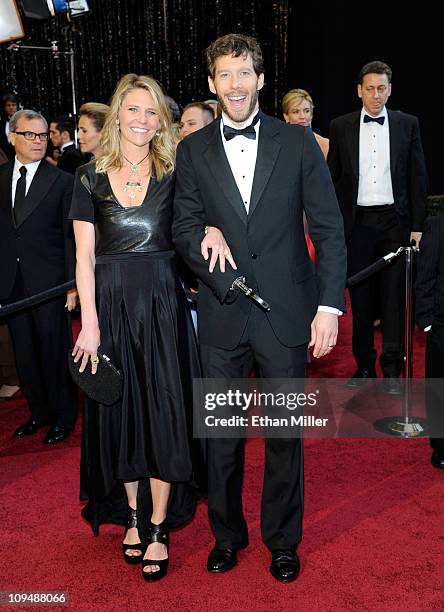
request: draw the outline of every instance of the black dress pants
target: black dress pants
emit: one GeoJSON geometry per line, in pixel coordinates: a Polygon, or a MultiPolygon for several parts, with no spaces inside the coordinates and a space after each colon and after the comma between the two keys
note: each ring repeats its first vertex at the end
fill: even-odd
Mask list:
{"type": "MultiPolygon", "coordinates": [[[[377,305],[381,320],[383,348],[380,360],[384,374],[399,376],[403,366],[404,304],[404,280],[405,258],[400,256],[381,270],[350,289],[350,295],[353,319],[352,348],[358,368],[375,368],[376,352],[374,346],[374,333],[375,303],[377,305]]],[[[382,207],[357,207],[355,222],[347,244],[348,258],[348,276],[354,275],[388,253],[396,250],[409,239],[400,226],[394,206],[382,207]]]]}
{"type": "MultiPolygon", "coordinates": [[[[295,550],[302,537],[303,491],[303,439],[277,439],[267,438],[265,442],[265,464],[262,495],[261,522],[262,539],[269,550],[284,549],[295,550]]],[[[202,365],[205,378],[248,378],[255,363],[261,378],[304,378],[308,346],[286,347],[277,339],[265,314],[252,304],[250,316],[239,345],[233,351],[201,344],[202,365]]],[[[209,517],[218,548],[240,549],[248,545],[248,531],[242,505],[242,488],[244,468],[244,439],[209,439],[208,444],[208,497],[209,517]]]]}
{"type": "MultiPolygon", "coordinates": [[[[32,418],[72,430],[74,428],[78,410],[74,386],[68,370],[68,349],[73,346],[67,310],[63,307],[67,298],[64,293],[62,296],[28,309],[19,311],[8,318],[8,323],[14,347],[17,369],[21,386],[27,399],[32,418]]],[[[6,303],[11,303],[28,297],[21,274],[18,268],[14,288],[6,303]]]]}
{"type": "Polygon", "coordinates": [[[438,325],[434,323],[431,330],[427,332],[426,347],[426,362],[425,373],[427,379],[442,379],[439,381],[430,381],[430,385],[432,392],[428,391],[427,382],[426,385],[426,398],[427,418],[431,433],[430,443],[433,449],[444,452],[444,437],[432,437],[434,433],[438,432],[442,436],[444,431],[444,386],[442,382],[444,378],[444,325],[438,325]]]}

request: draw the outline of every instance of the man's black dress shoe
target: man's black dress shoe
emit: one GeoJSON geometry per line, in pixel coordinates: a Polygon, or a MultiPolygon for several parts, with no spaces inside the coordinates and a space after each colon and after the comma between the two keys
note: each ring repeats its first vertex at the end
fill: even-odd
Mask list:
{"type": "Polygon", "coordinates": [[[359,388],[365,385],[369,381],[367,379],[376,378],[376,372],[374,368],[358,368],[351,379],[350,378],[346,384],[347,388],[359,388]]]}
{"type": "Polygon", "coordinates": [[[14,435],[17,437],[22,437],[36,433],[39,429],[47,424],[46,422],[37,419],[31,418],[25,423],[16,429],[14,435]]]}
{"type": "Polygon", "coordinates": [[[237,563],[237,552],[233,549],[222,549],[214,548],[209,555],[207,563],[207,571],[214,573],[222,573],[234,567],[237,563]]]}
{"type": "Polygon", "coordinates": [[[278,580],[285,583],[294,581],[298,577],[300,570],[300,563],[297,554],[289,550],[276,550],[272,552],[272,562],[270,566],[270,573],[278,580]]]}
{"type": "Polygon", "coordinates": [[[45,437],[43,442],[46,444],[52,445],[60,442],[65,440],[70,434],[71,430],[58,426],[52,426],[48,431],[45,437]]]}
{"type": "Polygon", "coordinates": [[[392,395],[402,395],[402,387],[401,382],[399,376],[393,375],[385,375],[383,382],[383,389],[385,393],[392,395]]]}
{"type": "Polygon", "coordinates": [[[436,449],[434,449],[431,458],[431,463],[434,467],[442,469],[444,469],[444,451],[440,451],[436,449]]]}

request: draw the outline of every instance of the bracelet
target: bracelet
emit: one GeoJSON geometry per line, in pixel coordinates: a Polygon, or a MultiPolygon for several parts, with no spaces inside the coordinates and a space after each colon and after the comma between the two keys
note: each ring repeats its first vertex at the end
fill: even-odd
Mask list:
{"type": "Polygon", "coordinates": [[[204,232],[206,236],[208,233],[208,229],[209,231],[210,226],[206,225],[204,227],[204,232]]]}

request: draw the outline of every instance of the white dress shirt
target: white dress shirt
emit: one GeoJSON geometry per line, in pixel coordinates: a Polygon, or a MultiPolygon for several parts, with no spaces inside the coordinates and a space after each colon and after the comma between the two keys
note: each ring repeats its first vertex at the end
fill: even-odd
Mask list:
{"type": "MultiPolygon", "coordinates": [[[[254,127],[256,133],[256,139],[250,139],[242,135],[236,136],[230,140],[226,140],[223,134],[223,126],[226,125],[240,130],[239,125],[234,124],[224,112],[223,112],[220,127],[222,140],[225,152],[237,186],[248,214],[250,202],[256,162],[259,136],[259,131],[260,119],[254,127]]],[[[256,109],[247,119],[244,125],[246,126],[250,125],[258,111],[256,109]]]]}
{"type": "Polygon", "coordinates": [[[365,109],[361,111],[359,142],[359,182],[357,202],[358,206],[372,206],[393,204],[394,200],[390,169],[390,149],[389,124],[387,111],[385,107],[378,117],[384,117],[383,125],[373,122],[364,123],[365,109]]]}
{"type": "Polygon", "coordinates": [[[60,147],[60,151],[63,153],[64,150],[68,147],[72,145],[74,145],[74,141],[70,140],[70,141],[65,143],[60,147]]]}
{"type": "Polygon", "coordinates": [[[41,160],[34,162],[26,164],[22,164],[16,157],[14,164],[12,180],[12,189],[11,193],[12,197],[12,207],[14,207],[14,203],[17,183],[21,175],[20,172],[20,168],[25,165],[27,170],[26,177],[26,189],[25,194],[27,194],[35,174],[41,161],[41,160]]]}
{"type": "MultiPolygon", "coordinates": [[[[235,181],[248,214],[250,202],[254,176],[260,132],[260,120],[255,124],[254,128],[256,132],[256,139],[250,139],[242,135],[236,136],[230,140],[226,140],[223,134],[223,126],[226,125],[239,130],[241,126],[234,124],[225,113],[222,113],[222,119],[220,122],[220,129],[223,146],[235,181]]],[[[318,311],[328,312],[338,315],[342,315],[341,311],[333,307],[319,305],[318,311]]],[[[246,120],[242,126],[245,127],[251,124],[258,111],[254,111],[246,120]]]]}

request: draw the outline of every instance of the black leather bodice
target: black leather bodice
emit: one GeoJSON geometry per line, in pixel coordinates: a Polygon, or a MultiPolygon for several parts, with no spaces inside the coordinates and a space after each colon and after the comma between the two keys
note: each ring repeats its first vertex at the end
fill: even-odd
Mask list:
{"type": "Polygon", "coordinates": [[[96,256],[121,253],[163,251],[173,249],[171,230],[173,211],[174,181],[174,175],[165,176],[159,183],[152,175],[145,199],[140,206],[124,207],[117,200],[112,190],[107,174],[96,174],[94,162],[79,168],[78,175],[82,184],[90,194],[94,209],[94,221],[96,237],[96,256]]]}

